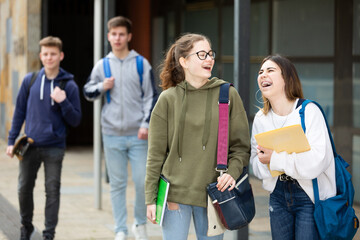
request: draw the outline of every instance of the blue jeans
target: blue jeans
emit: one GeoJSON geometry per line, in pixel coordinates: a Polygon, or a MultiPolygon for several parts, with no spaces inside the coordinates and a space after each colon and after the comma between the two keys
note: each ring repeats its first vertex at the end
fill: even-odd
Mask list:
{"type": "Polygon", "coordinates": [[[275,189],[270,195],[269,205],[272,239],[277,240],[315,240],[319,239],[319,236],[313,215],[314,211],[314,204],[301,187],[297,181],[282,181],[278,180],[275,189]]]}
{"type": "Polygon", "coordinates": [[[47,148],[43,147],[32,147],[30,146],[25,155],[22,161],[19,161],[18,193],[20,209],[21,224],[29,229],[33,227],[32,222],[34,206],[33,195],[33,191],[37,174],[42,162],[44,163],[45,177],[45,190],[46,194],[45,215],[45,229],[42,234],[44,235],[54,236],[56,226],[58,222],[58,217],[60,202],[60,195],[61,175],[62,165],[65,149],[61,148],[55,148],[51,147],[47,148]]]}
{"type": "Polygon", "coordinates": [[[146,223],[147,219],[146,216],[145,193],[144,185],[146,172],[146,165],[148,141],[139,139],[137,136],[115,136],[103,134],[104,149],[105,155],[106,165],[109,177],[111,192],[112,207],[115,223],[115,232],[123,232],[128,233],[126,222],[127,220],[126,197],[126,191],[128,175],[128,171],[127,167],[129,161],[131,165],[132,179],[135,185],[135,189],[136,197],[134,207],[135,224],[141,225],[146,223]]]}
{"type": "Polygon", "coordinates": [[[186,240],[188,237],[189,228],[190,226],[191,216],[193,216],[196,235],[198,240],[223,240],[223,234],[215,236],[209,237],[207,236],[208,224],[207,213],[207,209],[202,207],[180,204],[179,205],[179,209],[175,210],[169,210],[167,206],[164,214],[163,227],[162,225],[163,239],[166,240],[186,240]]]}

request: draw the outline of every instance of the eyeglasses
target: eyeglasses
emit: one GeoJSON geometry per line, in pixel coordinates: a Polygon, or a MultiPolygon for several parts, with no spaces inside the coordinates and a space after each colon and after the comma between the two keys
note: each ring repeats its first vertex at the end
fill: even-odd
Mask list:
{"type": "Polygon", "coordinates": [[[216,52],[212,50],[211,50],[208,52],[207,52],[203,50],[187,55],[186,58],[192,55],[195,55],[196,54],[200,60],[205,60],[207,57],[208,55],[213,61],[215,58],[216,52]]]}

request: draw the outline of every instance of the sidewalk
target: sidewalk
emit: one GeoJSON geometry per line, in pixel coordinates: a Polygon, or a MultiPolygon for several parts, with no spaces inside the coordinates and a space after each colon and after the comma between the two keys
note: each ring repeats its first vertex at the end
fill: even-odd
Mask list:
{"type": "MultiPolygon", "coordinates": [[[[113,219],[111,209],[109,186],[103,180],[102,209],[100,210],[95,209],[94,196],[93,164],[92,147],[74,147],[67,150],[63,164],[61,195],[61,204],[59,216],[59,222],[56,232],[56,240],[110,240],[114,239],[113,226],[113,219]]],[[[19,221],[17,191],[18,161],[16,158],[10,159],[5,154],[5,143],[0,139],[0,161],[1,165],[0,172],[0,240],[15,240],[19,239],[19,221]]],[[[271,238],[268,214],[268,193],[262,189],[260,181],[254,178],[251,179],[256,202],[256,215],[249,228],[249,240],[270,240],[271,238]]],[[[34,194],[35,209],[33,223],[39,231],[35,239],[41,239],[41,234],[44,224],[44,207],[45,203],[44,184],[44,178],[43,167],[39,171],[34,194]]],[[[130,230],[133,220],[134,188],[130,175],[127,193],[128,222],[129,232],[129,240],[133,240],[134,238],[130,230]]],[[[158,240],[162,239],[161,230],[160,226],[147,223],[148,236],[152,240],[158,240]]],[[[231,240],[236,239],[233,232],[227,231],[224,238],[226,240],[231,240]]],[[[196,239],[192,226],[188,240],[196,239]]],[[[356,239],[360,239],[359,232],[358,234],[356,239]]],[[[357,211],[359,216],[359,207],[357,211]]]]}

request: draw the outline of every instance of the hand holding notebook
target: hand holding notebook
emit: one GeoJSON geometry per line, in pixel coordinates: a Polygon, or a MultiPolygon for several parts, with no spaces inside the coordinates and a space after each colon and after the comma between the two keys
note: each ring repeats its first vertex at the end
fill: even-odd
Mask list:
{"type": "Polygon", "coordinates": [[[163,219],[166,205],[167,201],[168,191],[169,191],[170,183],[163,175],[161,175],[159,180],[158,191],[156,206],[156,223],[158,223],[161,227],[162,225],[163,219]]]}
{"type": "MultiPolygon", "coordinates": [[[[297,153],[305,152],[310,150],[310,146],[308,141],[302,129],[300,124],[296,124],[298,125],[293,125],[273,130],[258,134],[254,136],[256,140],[258,145],[266,148],[271,149],[277,152],[281,152],[285,151],[290,154],[294,152],[297,153]]],[[[270,170],[272,177],[277,176],[282,174],[284,172],[270,170]]]]}

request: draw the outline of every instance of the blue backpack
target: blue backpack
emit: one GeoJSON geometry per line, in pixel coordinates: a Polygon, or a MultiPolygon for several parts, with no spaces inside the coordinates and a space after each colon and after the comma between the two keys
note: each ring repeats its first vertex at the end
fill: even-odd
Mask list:
{"type": "Polygon", "coordinates": [[[318,182],[316,178],[312,180],[313,184],[315,203],[314,217],[319,233],[321,239],[332,240],[348,240],[352,239],[356,233],[359,226],[359,221],[353,208],[354,190],[351,178],[351,175],[346,169],[349,165],[341,156],[337,154],[331,132],[323,110],[316,101],[300,99],[302,106],[300,110],[301,124],[304,131],[306,131],[305,120],[305,108],[307,104],[311,102],[317,105],[323,114],[327,127],[333,151],[335,163],[336,186],[337,192],[336,196],[323,200],[319,200],[318,182]]]}
{"type": "MultiPolygon", "coordinates": [[[[143,77],[143,71],[144,73],[143,66],[143,61],[144,57],[140,55],[139,54],[136,58],[137,70],[139,75],[141,92],[142,92],[142,98],[144,94],[144,93],[142,89],[143,77]]],[[[103,57],[103,66],[106,79],[107,78],[111,77],[111,71],[109,62],[109,58],[105,57],[104,59],[103,57]]],[[[110,91],[109,89],[106,93],[107,104],[108,102],[109,104],[111,100],[110,97],[110,91]]]]}

